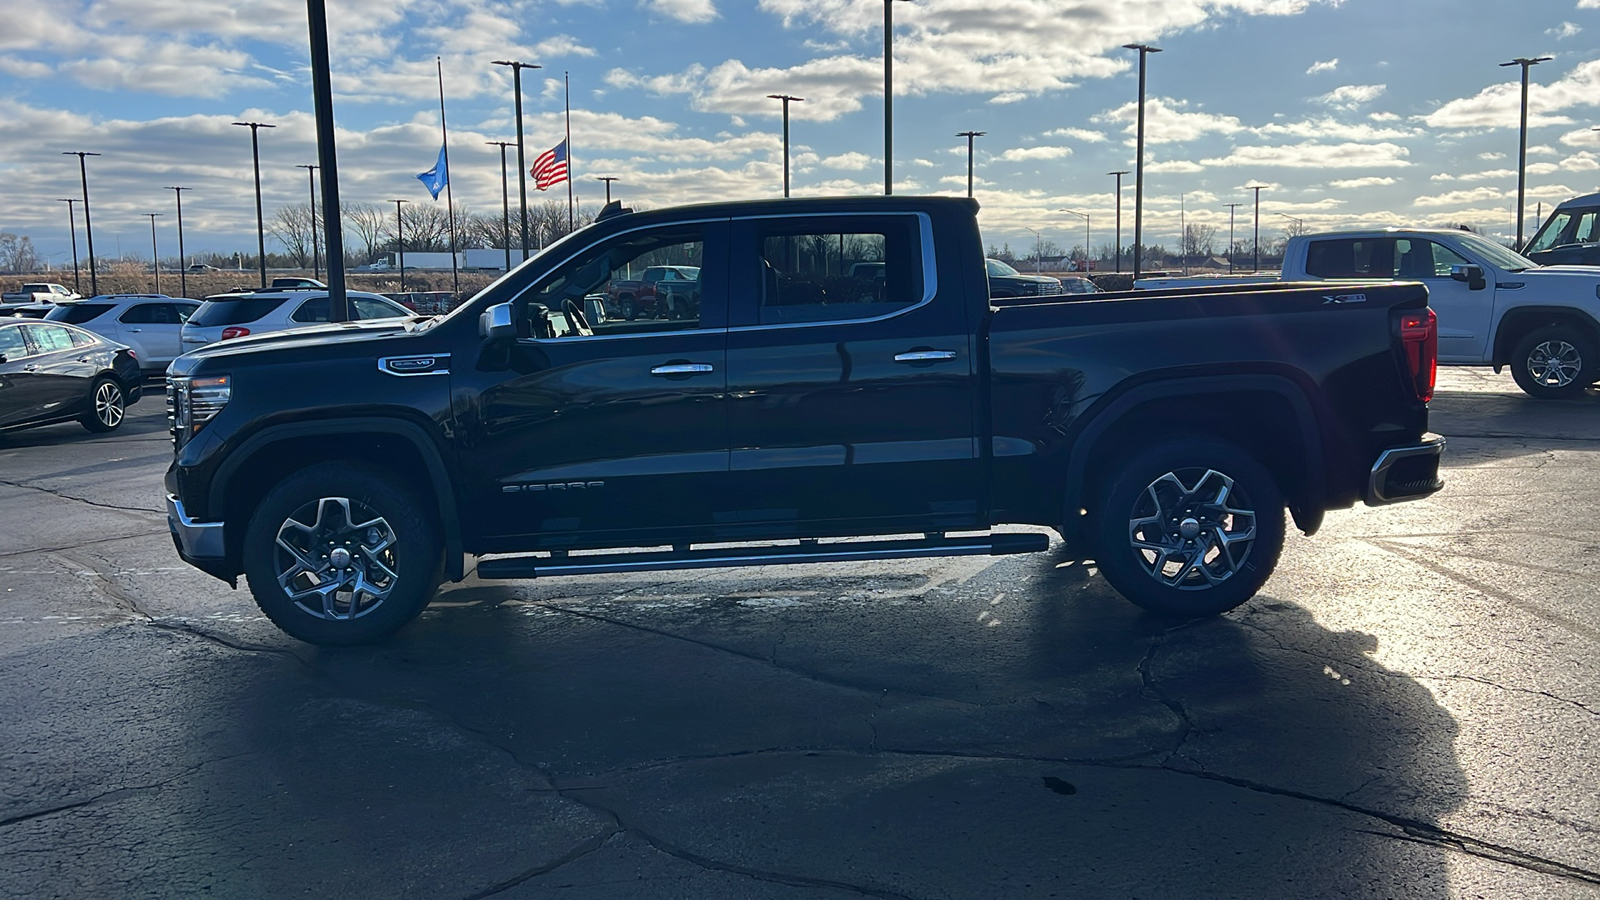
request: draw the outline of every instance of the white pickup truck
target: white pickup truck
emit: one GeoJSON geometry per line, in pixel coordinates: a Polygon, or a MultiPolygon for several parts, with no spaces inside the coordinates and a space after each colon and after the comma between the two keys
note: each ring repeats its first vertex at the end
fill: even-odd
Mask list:
{"type": "MultiPolygon", "coordinates": [[[[1542,266],[1480,235],[1461,230],[1387,229],[1304,234],[1290,238],[1279,275],[1140,279],[1134,288],[1164,290],[1267,281],[1301,282],[1314,281],[1362,282],[1420,281],[1429,288],[1429,304],[1438,316],[1438,351],[1440,364],[1510,367],[1518,386],[1535,398],[1569,398],[1581,395],[1587,387],[1600,381],[1600,266],[1542,266]]],[[[1359,302],[1360,292],[1342,291],[1328,302],[1359,302]]]]}

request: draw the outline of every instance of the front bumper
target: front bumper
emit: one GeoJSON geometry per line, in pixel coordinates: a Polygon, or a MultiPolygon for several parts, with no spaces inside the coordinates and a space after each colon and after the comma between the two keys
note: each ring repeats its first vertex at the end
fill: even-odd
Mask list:
{"type": "Polygon", "coordinates": [[[1446,441],[1442,436],[1430,433],[1424,435],[1421,444],[1387,449],[1380,455],[1371,468],[1365,501],[1369,505],[1376,506],[1423,498],[1436,492],[1444,486],[1438,474],[1439,466],[1446,441]]]}
{"type": "Polygon", "coordinates": [[[169,529],[180,556],[188,563],[209,572],[225,564],[226,546],[224,535],[224,522],[198,522],[188,517],[181,501],[169,493],[166,498],[169,529]]]}

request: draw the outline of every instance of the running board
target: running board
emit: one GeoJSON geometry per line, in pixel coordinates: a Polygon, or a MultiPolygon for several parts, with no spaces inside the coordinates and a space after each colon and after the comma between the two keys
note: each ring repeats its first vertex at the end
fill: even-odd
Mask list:
{"type": "Polygon", "coordinates": [[[1033,533],[1009,533],[953,537],[935,537],[923,539],[821,543],[809,540],[794,544],[583,555],[568,555],[560,551],[547,555],[522,555],[478,560],[477,576],[482,579],[519,579],[567,575],[856,561],[886,559],[1016,554],[1045,551],[1049,545],[1048,535],[1033,533]]]}

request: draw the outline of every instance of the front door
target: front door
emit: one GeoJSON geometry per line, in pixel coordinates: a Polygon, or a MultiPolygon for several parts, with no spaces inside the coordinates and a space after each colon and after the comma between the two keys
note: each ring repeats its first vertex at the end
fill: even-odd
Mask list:
{"type": "Polygon", "coordinates": [[[938,531],[980,527],[980,469],[975,421],[978,384],[959,283],[940,297],[927,217],[907,213],[745,219],[735,223],[732,316],[728,345],[730,485],[716,512],[721,533],[731,538],[938,531]]]}
{"type": "Polygon", "coordinates": [[[1438,344],[1439,362],[1447,364],[1477,364],[1484,360],[1487,349],[1495,296],[1493,269],[1484,264],[1468,260],[1442,243],[1418,238],[1403,238],[1395,240],[1397,257],[1397,278],[1422,281],[1429,289],[1429,304],[1438,316],[1438,344]],[[1489,277],[1487,286],[1473,291],[1469,284],[1451,279],[1451,267],[1479,264],[1489,277]]]}
{"type": "Polygon", "coordinates": [[[614,236],[582,250],[525,290],[512,304],[521,335],[495,371],[455,371],[452,376],[479,382],[477,409],[457,414],[464,424],[463,463],[490,552],[593,546],[633,546],[706,537],[710,532],[712,499],[724,490],[727,470],[726,373],[727,222],[646,227],[614,236]],[[680,318],[629,321],[603,309],[609,280],[635,279],[651,265],[697,266],[702,280],[694,285],[680,318]]]}
{"type": "Polygon", "coordinates": [[[29,355],[29,349],[23,338],[20,325],[0,326],[0,427],[14,425],[31,418],[34,409],[38,404],[35,396],[37,381],[29,355]]]}

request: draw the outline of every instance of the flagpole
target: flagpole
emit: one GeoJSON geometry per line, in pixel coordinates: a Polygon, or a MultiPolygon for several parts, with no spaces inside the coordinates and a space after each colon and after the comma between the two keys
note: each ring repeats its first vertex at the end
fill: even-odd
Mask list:
{"type": "Polygon", "coordinates": [[[446,175],[447,213],[448,217],[452,263],[453,292],[458,298],[460,293],[459,280],[459,270],[457,256],[456,229],[453,213],[453,199],[448,176],[449,169],[448,158],[448,135],[445,117],[445,102],[442,78],[442,58],[436,55],[436,63],[438,74],[441,120],[442,146],[441,152],[445,163],[446,175]]]}
{"type": "Polygon", "coordinates": [[[575,220],[573,202],[573,183],[574,171],[571,138],[570,109],[570,73],[564,71],[565,91],[566,98],[565,117],[566,124],[567,176],[569,199],[569,233],[575,230],[575,220]]]}

